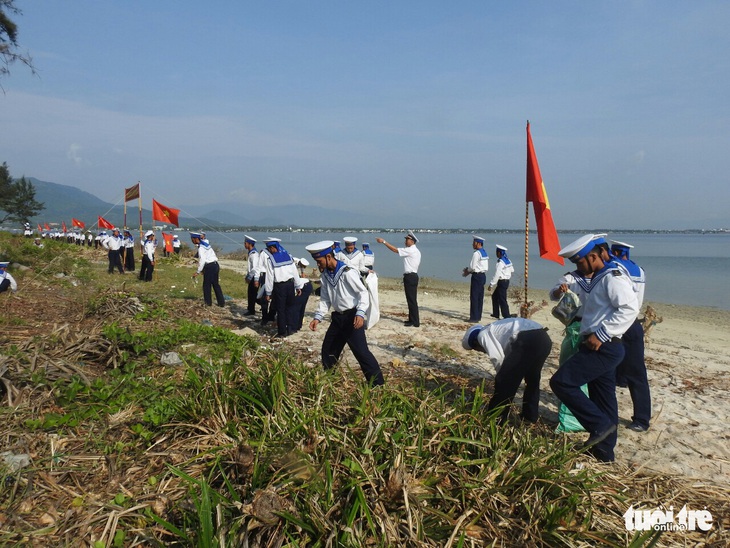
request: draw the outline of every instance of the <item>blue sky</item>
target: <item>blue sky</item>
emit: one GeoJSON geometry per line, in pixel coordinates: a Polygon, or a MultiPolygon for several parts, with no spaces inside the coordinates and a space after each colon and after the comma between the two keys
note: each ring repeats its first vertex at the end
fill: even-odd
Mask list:
{"type": "Polygon", "coordinates": [[[356,212],[367,211],[393,225],[516,228],[524,226],[526,120],[530,120],[533,139],[557,228],[730,228],[730,183],[725,166],[729,148],[730,80],[730,3],[722,1],[495,1],[301,2],[198,1],[16,0],[20,47],[32,55],[38,75],[14,64],[0,96],[0,161],[7,162],[13,177],[24,175],[80,188],[112,203],[120,201],[122,189],[141,180],[144,200],[154,198],[168,206],[225,203],[233,213],[262,205],[303,203],[356,212]]]}

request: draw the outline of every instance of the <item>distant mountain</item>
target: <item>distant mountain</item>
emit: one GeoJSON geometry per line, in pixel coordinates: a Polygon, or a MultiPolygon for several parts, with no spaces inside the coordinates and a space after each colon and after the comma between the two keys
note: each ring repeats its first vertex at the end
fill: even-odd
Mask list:
{"type": "MultiPolygon", "coordinates": [[[[40,180],[32,177],[27,177],[36,190],[36,200],[43,203],[45,208],[39,215],[31,220],[32,225],[40,224],[59,225],[64,221],[70,229],[72,217],[85,223],[87,229],[95,230],[99,215],[116,226],[123,226],[124,216],[124,205],[115,205],[105,202],[94,195],[74,187],[40,180]]],[[[197,227],[201,225],[211,227],[219,227],[226,224],[220,221],[205,218],[195,219],[181,214],[179,220],[181,226],[197,227]]],[[[137,227],[139,223],[139,212],[136,200],[127,205],[127,225],[131,227],[137,227]]],[[[151,226],[152,220],[152,210],[143,208],[142,213],[143,225],[147,227],[151,226]]]]}
{"type": "MultiPolygon", "coordinates": [[[[328,228],[341,227],[366,228],[388,226],[387,221],[372,212],[357,213],[315,206],[297,205],[273,206],[254,206],[243,204],[219,203],[206,205],[165,204],[182,210],[179,219],[181,227],[194,229],[204,227],[315,227],[328,228]]],[[[75,187],[44,181],[28,176],[36,191],[36,200],[45,204],[45,209],[36,217],[30,220],[32,224],[54,224],[60,226],[63,221],[70,229],[72,217],[85,223],[87,228],[94,230],[100,215],[113,224],[122,227],[124,218],[123,204],[113,205],[75,187]]],[[[136,200],[127,205],[127,225],[133,227],[138,225],[138,211],[136,200]]],[[[143,209],[143,225],[149,227],[152,221],[151,209],[143,209]]]]}

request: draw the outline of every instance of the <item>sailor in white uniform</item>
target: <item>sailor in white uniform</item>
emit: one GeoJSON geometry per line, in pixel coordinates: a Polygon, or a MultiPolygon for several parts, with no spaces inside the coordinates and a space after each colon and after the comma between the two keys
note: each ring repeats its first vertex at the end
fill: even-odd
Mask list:
{"type": "Polygon", "coordinates": [[[7,270],[9,266],[9,262],[0,262],[0,293],[7,292],[5,291],[11,290],[12,292],[16,292],[18,288],[16,280],[14,278],[7,270]]]}
{"type": "Polygon", "coordinates": [[[152,281],[155,264],[155,258],[156,246],[155,235],[152,230],[147,230],[144,236],[145,238],[142,245],[142,253],[141,266],[139,276],[139,280],[148,282],[152,281]]]}
{"type": "Polygon", "coordinates": [[[404,290],[408,308],[408,319],[403,324],[410,327],[420,327],[420,313],[418,305],[417,294],[419,280],[418,271],[421,261],[421,252],[417,247],[418,239],[411,230],[405,235],[405,247],[398,248],[387,242],[382,238],[376,238],[376,241],[384,245],[390,250],[403,258],[404,272],[403,278],[404,290]]]}
{"type": "Polygon", "coordinates": [[[125,229],[123,233],[124,245],[123,266],[124,264],[125,271],[134,272],[135,268],[135,264],[134,249],[135,243],[134,238],[130,230],[125,229]]]}
{"type": "MultiPolygon", "coordinates": [[[[622,337],[626,352],[625,358],[617,368],[617,385],[628,387],[633,405],[632,421],[626,427],[636,432],[645,432],[649,429],[651,414],[651,397],[645,361],[644,335],[643,324],[637,319],[622,337]]],[[[630,259],[630,251],[634,246],[624,242],[611,240],[610,251],[614,260],[625,269],[633,283],[640,311],[643,304],[646,281],[645,270],[630,259]]]]}
{"type": "Polygon", "coordinates": [[[635,320],[639,312],[638,301],[631,282],[622,269],[611,262],[603,262],[601,248],[595,244],[594,235],[590,234],[578,239],[561,250],[560,255],[575,263],[579,272],[591,275],[591,280],[585,289],[580,332],[582,343],[579,350],[562,365],[550,380],[551,389],[590,434],[585,446],[594,457],[605,462],[613,461],[618,419],[618,409],[616,395],[616,369],[624,358],[625,350],[621,338],[635,320]],[[583,384],[588,384],[589,397],[580,389],[583,384]]]}
{"type": "Polygon", "coordinates": [[[318,324],[322,322],[326,313],[332,308],[331,323],[326,333],[322,345],[321,358],[324,369],[331,369],[336,365],[346,344],[350,348],[369,384],[376,386],[384,384],[382,372],[376,359],[368,347],[365,332],[365,312],[368,307],[369,296],[358,272],[335,258],[332,241],[323,241],[306,246],[321,271],[321,291],[320,300],[314,318],[310,323],[310,330],[315,331],[318,324]]]}
{"type": "Polygon", "coordinates": [[[300,284],[298,271],[291,256],[282,245],[280,238],[268,238],[265,242],[266,250],[262,252],[262,263],[265,270],[265,279],[264,286],[265,298],[275,310],[277,323],[277,336],[283,338],[295,332],[297,320],[295,316],[294,300],[297,293],[296,286],[300,284]]]}
{"type": "Polygon", "coordinates": [[[358,238],[350,236],[342,238],[345,243],[345,247],[341,254],[340,259],[347,265],[354,269],[362,275],[366,275],[368,271],[364,265],[364,255],[356,246],[358,238]]]}
{"type": "Polygon", "coordinates": [[[471,275],[470,292],[470,305],[469,322],[479,322],[482,318],[486,280],[486,273],[488,269],[489,261],[489,257],[487,252],[483,247],[485,241],[483,237],[477,236],[473,236],[472,245],[474,251],[468,266],[464,268],[462,275],[465,277],[471,275]]]}
{"type": "Polygon", "coordinates": [[[212,306],[212,292],[215,293],[217,306],[221,307],[225,307],[225,298],[219,282],[219,273],[220,269],[216,253],[213,249],[208,240],[204,238],[204,233],[190,232],[191,241],[198,249],[198,267],[193,277],[203,274],[203,282],[202,287],[205,306],[212,306]]]}
{"type": "Polygon", "coordinates": [[[374,252],[370,248],[370,243],[365,242],[361,245],[363,256],[363,263],[364,267],[371,271],[374,269],[374,259],[375,261],[374,252]]]}
{"type": "Polygon", "coordinates": [[[101,241],[103,247],[108,250],[108,259],[109,263],[108,268],[108,273],[112,274],[116,268],[120,274],[124,274],[121,258],[121,251],[123,244],[123,239],[118,228],[112,228],[112,235],[106,235],[101,241]]]}
{"type": "Polygon", "coordinates": [[[256,247],[257,240],[249,235],[244,235],[244,246],[248,254],[247,263],[247,272],[246,276],[247,286],[247,309],[244,315],[254,315],[259,285],[260,274],[259,269],[260,255],[256,247]]]}
{"type": "Polygon", "coordinates": [[[497,259],[495,273],[488,287],[489,291],[493,291],[491,298],[492,302],[492,317],[496,319],[500,319],[500,311],[503,318],[511,317],[507,296],[509,286],[511,277],[514,271],[514,267],[507,255],[507,248],[501,245],[496,245],[496,253],[497,259]]]}

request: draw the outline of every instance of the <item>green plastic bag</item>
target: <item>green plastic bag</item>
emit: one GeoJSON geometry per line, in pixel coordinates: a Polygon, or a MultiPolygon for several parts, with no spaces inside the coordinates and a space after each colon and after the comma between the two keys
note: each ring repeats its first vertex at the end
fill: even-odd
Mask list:
{"type": "MultiPolygon", "coordinates": [[[[565,336],[562,342],[559,359],[559,365],[561,366],[572,356],[578,351],[581,340],[579,333],[580,327],[580,322],[574,322],[565,328],[565,336]]],[[[567,407],[561,401],[558,412],[559,423],[556,432],[577,432],[585,430],[567,407]]],[[[581,390],[588,396],[587,385],[582,385],[581,390]]]]}

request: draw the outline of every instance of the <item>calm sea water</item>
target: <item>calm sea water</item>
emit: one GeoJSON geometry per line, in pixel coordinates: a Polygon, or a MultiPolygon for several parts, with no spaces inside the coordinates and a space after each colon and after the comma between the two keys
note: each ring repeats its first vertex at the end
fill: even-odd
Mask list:
{"type": "MultiPolygon", "coordinates": [[[[608,237],[635,245],[631,258],[645,269],[647,278],[646,300],[674,304],[715,307],[730,310],[730,292],[726,285],[730,268],[730,234],[634,234],[612,233],[608,237]]],[[[468,279],[461,276],[462,269],[468,264],[472,251],[470,234],[419,233],[418,247],[423,252],[419,276],[434,278],[466,284],[468,279]]],[[[540,298],[539,290],[546,290],[553,286],[559,276],[572,269],[569,263],[564,266],[540,258],[536,234],[531,234],[529,244],[528,284],[530,299],[540,298]]],[[[515,267],[512,283],[524,287],[525,255],[524,234],[486,232],[478,234],[486,239],[486,248],[490,256],[489,281],[496,261],[494,250],[496,244],[504,245],[515,267]]],[[[404,233],[382,233],[353,233],[358,239],[358,248],[362,242],[369,242],[375,254],[375,269],[382,277],[398,277],[402,276],[402,259],[377,242],[375,237],[382,237],[397,247],[404,246],[404,233]]],[[[340,240],[349,233],[316,232],[248,233],[260,242],[270,235],[281,238],[283,246],[295,257],[309,257],[304,246],[325,239],[340,240]]],[[[225,253],[243,249],[243,232],[209,233],[208,237],[214,247],[225,253]]],[[[582,233],[560,233],[560,241],[564,245],[579,237],[582,233]]]]}

